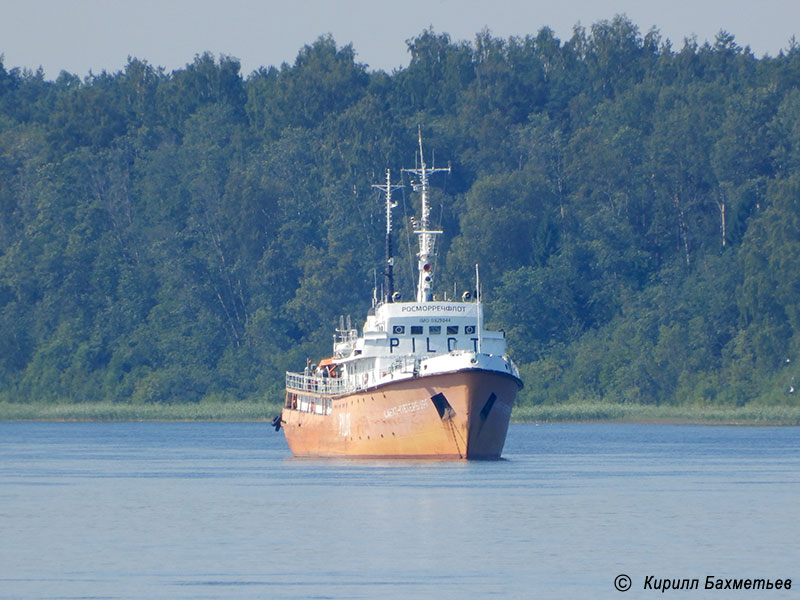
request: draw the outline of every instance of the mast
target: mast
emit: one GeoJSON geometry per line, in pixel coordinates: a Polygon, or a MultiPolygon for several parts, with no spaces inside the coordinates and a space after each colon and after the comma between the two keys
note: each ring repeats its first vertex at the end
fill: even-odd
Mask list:
{"type": "Polygon", "coordinates": [[[393,302],[394,289],[393,268],[393,256],[391,232],[392,232],[392,223],[391,212],[392,208],[396,207],[397,203],[392,201],[392,190],[397,189],[402,189],[404,185],[392,185],[390,170],[386,169],[386,183],[382,185],[373,184],[372,187],[380,190],[385,193],[386,226],[385,239],[385,256],[384,279],[384,288],[383,301],[389,303],[393,302]]]}
{"type": "Polygon", "coordinates": [[[416,183],[412,182],[413,191],[421,193],[421,220],[414,223],[416,233],[419,237],[418,270],[418,281],[416,301],[421,303],[432,301],[433,297],[432,293],[433,271],[432,260],[435,255],[435,236],[443,232],[430,229],[430,207],[428,198],[429,190],[429,176],[439,172],[450,172],[450,168],[428,168],[424,160],[421,131],[421,125],[418,130],[420,164],[419,168],[411,169],[403,169],[403,171],[416,175],[420,180],[416,183]]]}
{"type": "Polygon", "coordinates": [[[476,301],[478,312],[478,333],[477,352],[482,353],[482,343],[483,321],[483,309],[481,301],[482,301],[479,274],[479,267],[477,262],[475,266],[476,286],[476,301]]]}

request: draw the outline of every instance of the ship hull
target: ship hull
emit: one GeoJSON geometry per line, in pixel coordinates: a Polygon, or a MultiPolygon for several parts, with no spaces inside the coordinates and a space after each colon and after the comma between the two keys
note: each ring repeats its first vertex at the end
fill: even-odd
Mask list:
{"type": "Polygon", "coordinates": [[[496,460],[500,459],[505,441],[512,407],[521,384],[520,380],[506,373],[476,369],[466,369],[460,371],[422,376],[388,383],[331,399],[328,415],[285,407],[281,416],[286,439],[293,454],[300,457],[404,458],[496,460]]]}

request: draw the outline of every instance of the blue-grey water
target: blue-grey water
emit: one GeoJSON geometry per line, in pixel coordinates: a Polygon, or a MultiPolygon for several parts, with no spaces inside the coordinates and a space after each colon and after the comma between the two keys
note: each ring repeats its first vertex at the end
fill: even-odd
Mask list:
{"type": "Polygon", "coordinates": [[[264,423],[0,423],[0,599],[302,598],[638,598],[662,596],[661,590],[644,587],[662,579],[699,579],[699,590],[670,591],[663,595],[688,598],[798,598],[800,590],[800,428],[589,424],[511,425],[502,462],[329,461],[292,459],[282,437],[264,423]],[[761,578],[794,580],[791,591],[704,591],[706,576],[722,579],[761,578]],[[613,586],[619,574],[628,574],[632,588],[622,595],[613,586]]]}

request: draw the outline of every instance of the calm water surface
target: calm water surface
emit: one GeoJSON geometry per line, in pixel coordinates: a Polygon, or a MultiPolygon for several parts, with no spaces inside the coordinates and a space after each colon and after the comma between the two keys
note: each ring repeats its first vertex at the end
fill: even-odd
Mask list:
{"type": "Polygon", "coordinates": [[[0,423],[0,599],[281,598],[662,598],[660,590],[643,590],[645,578],[700,578],[700,590],[667,592],[664,596],[691,598],[728,598],[732,592],[703,591],[705,576],[793,578],[792,591],[734,592],[739,598],[800,598],[800,428],[608,425],[511,425],[503,461],[486,463],[298,460],[291,458],[282,436],[263,423],[0,423]],[[622,596],[614,588],[614,578],[623,572],[631,577],[633,587],[622,596]]]}

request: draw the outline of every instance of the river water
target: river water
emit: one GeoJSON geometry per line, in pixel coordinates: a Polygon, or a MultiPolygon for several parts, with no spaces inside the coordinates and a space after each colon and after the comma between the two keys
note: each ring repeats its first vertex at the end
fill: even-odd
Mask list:
{"type": "Polygon", "coordinates": [[[799,598],[800,582],[800,428],[590,424],[511,424],[502,462],[333,461],[292,459],[282,437],[264,423],[0,423],[0,599],[304,598],[637,598],[663,596],[691,598],[799,598]],[[708,575],[718,579],[793,579],[792,590],[748,591],[703,590],[708,575]],[[666,592],[651,588],[663,579],[699,581],[698,589],[666,592]],[[630,589],[622,595],[613,585],[621,573],[630,576],[630,589]]]}

